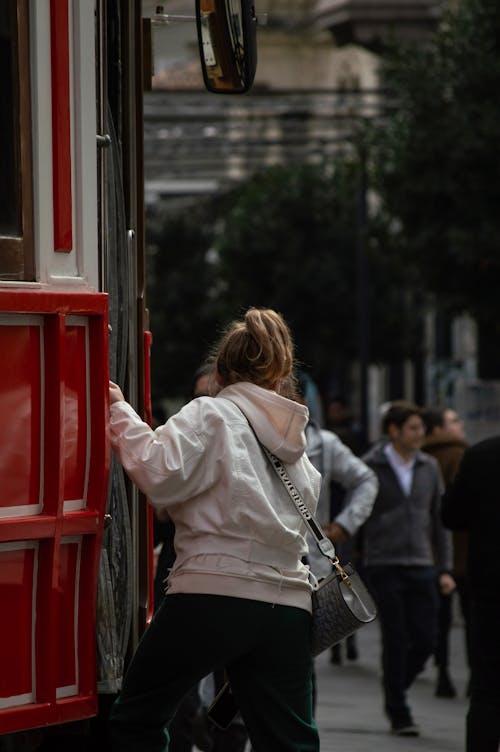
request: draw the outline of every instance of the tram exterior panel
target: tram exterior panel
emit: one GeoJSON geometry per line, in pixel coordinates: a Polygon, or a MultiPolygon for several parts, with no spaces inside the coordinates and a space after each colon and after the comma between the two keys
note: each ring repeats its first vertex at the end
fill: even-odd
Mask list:
{"type": "MultiPolygon", "coordinates": [[[[144,410],[144,357],[148,357],[141,265],[142,239],[142,199],[136,180],[141,150],[140,110],[140,52],[133,49],[141,19],[140,2],[121,3],[121,46],[126,78],[119,83],[130,104],[120,115],[127,124],[114,123],[126,136],[105,138],[109,50],[105,49],[107,23],[114,21],[106,0],[7,0],[0,11],[0,52],[6,74],[2,92],[8,117],[0,132],[4,176],[0,199],[0,378],[0,600],[0,735],[96,715],[99,675],[96,633],[98,582],[102,576],[104,524],[110,501],[110,456],[107,427],[111,310],[125,310],[122,344],[115,346],[114,360],[125,364],[121,371],[137,408],[144,410]],[[125,180],[112,184],[124,217],[114,248],[108,237],[117,209],[109,206],[110,159],[102,154],[110,141],[125,180]],[[108,278],[121,263],[126,273],[119,302],[108,295],[108,278]]],[[[104,682],[110,691],[118,689],[126,650],[130,648],[130,634],[138,636],[151,609],[149,583],[150,519],[142,514],[137,494],[122,481],[128,546],[122,580],[133,584],[113,597],[129,601],[126,633],[119,639],[116,674],[104,682]]],[[[114,535],[120,546],[120,529],[114,535]]]]}

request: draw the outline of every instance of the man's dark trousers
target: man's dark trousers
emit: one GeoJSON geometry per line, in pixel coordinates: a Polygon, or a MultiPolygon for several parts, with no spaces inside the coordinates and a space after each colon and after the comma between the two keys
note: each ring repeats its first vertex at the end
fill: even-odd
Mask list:
{"type": "Polygon", "coordinates": [[[377,605],[382,637],[382,652],[383,682],[386,713],[393,723],[408,722],[411,718],[410,711],[406,699],[406,691],[416,677],[423,669],[428,658],[434,652],[437,630],[438,596],[436,588],[436,571],[434,567],[426,566],[409,566],[381,565],[366,567],[365,574],[370,589],[377,605]]]}

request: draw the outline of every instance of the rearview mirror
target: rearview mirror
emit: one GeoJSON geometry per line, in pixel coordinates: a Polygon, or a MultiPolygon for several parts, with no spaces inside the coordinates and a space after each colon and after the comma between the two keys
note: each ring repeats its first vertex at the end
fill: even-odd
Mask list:
{"type": "Polygon", "coordinates": [[[196,17],[200,57],[205,85],[209,91],[220,93],[242,93],[248,91],[252,85],[255,76],[257,57],[256,32],[257,21],[254,8],[253,0],[196,0],[196,17]]]}

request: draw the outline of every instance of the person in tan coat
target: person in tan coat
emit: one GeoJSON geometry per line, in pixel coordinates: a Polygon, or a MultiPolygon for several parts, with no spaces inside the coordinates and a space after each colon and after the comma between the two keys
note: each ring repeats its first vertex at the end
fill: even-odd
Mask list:
{"type": "MultiPolygon", "coordinates": [[[[446,491],[454,479],[467,446],[463,422],[455,410],[446,407],[426,409],[423,414],[424,423],[426,428],[426,437],[422,450],[436,459],[440,467],[446,491]]],[[[436,696],[451,698],[456,696],[456,690],[451,679],[449,669],[449,638],[452,620],[452,611],[453,593],[445,595],[440,594],[438,634],[435,658],[438,669],[438,678],[435,692],[436,696]]],[[[453,574],[456,584],[465,625],[466,649],[469,657],[469,597],[465,577],[467,542],[467,533],[463,531],[453,531],[453,574]]]]}

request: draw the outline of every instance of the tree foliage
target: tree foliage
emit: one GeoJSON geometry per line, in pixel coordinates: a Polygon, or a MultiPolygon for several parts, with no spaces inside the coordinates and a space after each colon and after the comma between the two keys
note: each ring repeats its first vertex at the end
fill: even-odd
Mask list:
{"type": "Polygon", "coordinates": [[[208,208],[202,204],[173,214],[151,217],[148,226],[148,300],[153,336],[152,361],[152,386],[153,400],[167,396],[189,399],[195,371],[203,361],[213,341],[217,323],[217,309],[213,304],[216,282],[216,271],[210,256],[213,228],[208,208]]]}
{"type": "Polygon", "coordinates": [[[221,259],[221,274],[225,284],[224,296],[227,310],[236,313],[251,305],[273,307],[282,312],[295,334],[301,359],[311,364],[322,363],[327,353],[332,357],[356,357],[356,289],[354,217],[349,212],[354,204],[353,187],[345,174],[333,176],[312,167],[275,167],[258,175],[233,194],[218,247],[221,259]],[[342,194],[335,189],[339,183],[345,183],[342,194]]]}
{"type": "Polygon", "coordinates": [[[500,4],[495,0],[460,0],[446,16],[439,30],[427,45],[395,50],[386,60],[383,75],[395,107],[385,121],[380,134],[378,160],[378,186],[388,213],[400,223],[395,246],[405,262],[418,271],[422,285],[437,295],[441,303],[454,312],[467,311],[484,321],[498,316],[498,298],[500,223],[499,201],[500,193],[500,4]]]}
{"type": "Polygon", "coordinates": [[[359,276],[358,256],[361,228],[369,273],[370,354],[373,360],[396,361],[414,354],[418,335],[418,318],[413,314],[411,286],[406,268],[388,250],[392,241],[389,223],[379,215],[368,217],[363,228],[359,226],[359,204],[362,197],[361,166],[356,157],[321,166],[301,165],[269,168],[211,204],[193,208],[149,222],[148,301],[154,338],[152,369],[153,395],[188,396],[193,373],[226,323],[250,306],[273,307],[282,313],[291,326],[296,341],[298,360],[311,369],[321,385],[326,385],[333,374],[345,376],[348,367],[359,355],[359,329],[358,306],[359,276]]]}
{"type": "MultiPolygon", "coordinates": [[[[335,370],[356,359],[359,353],[358,291],[359,287],[358,266],[360,179],[360,165],[357,159],[345,159],[332,165],[273,167],[257,175],[229,196],[222,230],[217,246],[220,257],[220,274],[223,281],[222,300],[229,318],[251,305],[273,307],[282,312],[292,328],[297,345],[299,360],[311,368],[321,383],[325,383],[335,370]]],[[[365,228],[370,284],[371,355],[373,359],[386,360],[401,359],[414,351],[416,336],[415,320],[410,311],[410,294],[404,270],[384,253],[391,237],[387,225],[377,218],[370,218],[365,228]]]]}

